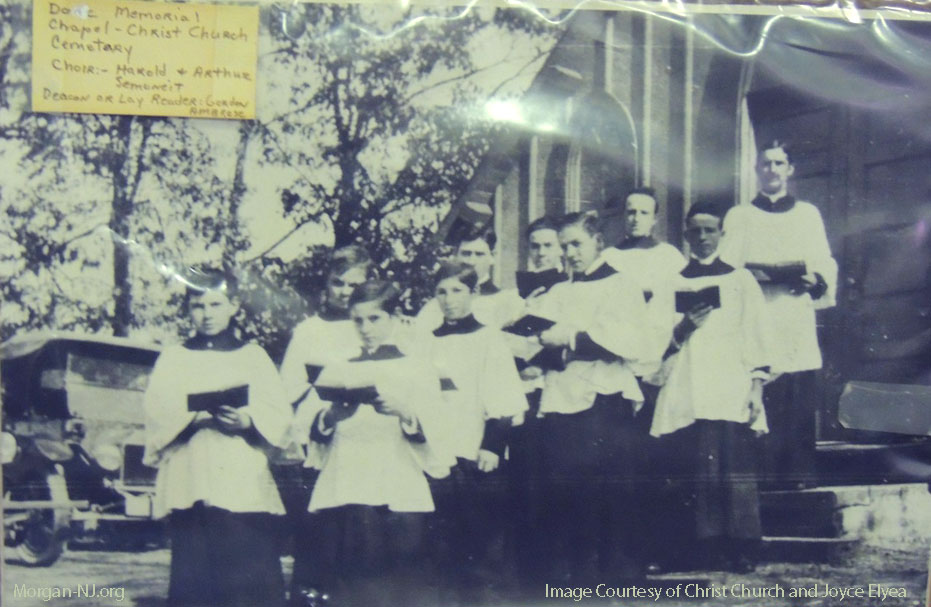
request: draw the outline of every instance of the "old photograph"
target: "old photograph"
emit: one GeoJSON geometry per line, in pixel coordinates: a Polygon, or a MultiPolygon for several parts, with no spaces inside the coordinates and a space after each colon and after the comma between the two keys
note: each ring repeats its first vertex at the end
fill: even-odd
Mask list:
{"type": "Polygon", "coordinates": [[[13,0],[0,6],[0,356],[3,483],[2,603],[14,607],[49,605],[388,607],[595,605],[928,605],[931,512],[931,19],[904,11],[761,10],[757,7],[609,6],[554,9],[535,5],[283,2],[232,6],[124,0],[13,0]]]}

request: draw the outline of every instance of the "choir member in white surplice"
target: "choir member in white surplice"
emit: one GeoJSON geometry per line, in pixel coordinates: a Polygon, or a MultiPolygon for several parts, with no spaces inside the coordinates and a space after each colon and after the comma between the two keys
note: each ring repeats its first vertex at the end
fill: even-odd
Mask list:
{"type": "Polygon", "coordinates": [[[336,250],[331,257],[327,273],[325,293],[318,312],[295,327],[281,366],[281,374],[290,402],[296,405],[312,387],[311,374],[317,373],[330,362],[344,361],[356,353],[360,345],[358,334],[349,319],[348,301],[354,289],[366,281],[372,269],[372,262],[366,251],[358,245],[351,245],[336,250]]]}
{"type": "Polygon", "coordinates": [[[306,570],[314,572],[316,585],[343,605],[365,607],[383,605],[413,605],[435,602],[424,595],[436,584],[429,574],[424,537],[434,505],[426,475],[445,477],[454,462],[448,443],[450,433],[443,412],[439,378],[427,360],[404,355],[396,344],[400,292],[385,281],[370,281],[356,288],[350,299],[350,316],[363,345],[356,355],[341,364],[332,364],[323,370],[312,391],[298,408],[297,419],[311,438],[306,465],[321,470],[308,507],[315,516],[307,542],[314,548],[306,554],[315,562],[306,570]]]}
{"type": "MultiPolygon", "coordinates": [[[[500,328],[518,316],[522,303],[515,290],[502,290],[493,282],[492,271],[494,260],[494,251],[497,241],[495,233],[489,229],[481,229],[464,235],[456,246],[455,261],[471,266],[478,274],[477,297],[473,306],[473,313],[478,321],[489,327],[500,328]]],[[[434,297],[423,305],[413,322],[415,331],[423,335],[428,334],[443,322],[443,312],[434,297]]]]}
{"type": "Polygon", "coordinates": [[[686,309],[683,302],[661,375],[663,382],[650,432],[655,436],[671,435],[669,444],[687,462],[686,471],[691,477],[695,500],[693,536],[703,543],[699,552],[712,560],[704,565],[722,565],[738,570],[752,570],[756,548],[761,536],[757,483],[757,441],[754,434],[767,431],[762,399],[762,383],[768,377],[767,346],[770,341],[762,291],[749,270],[733,268],[718,257],[717,246],[721,236],[721,214],[714,206],[698,204],[689,209],[686,224],[686,235],[693,257],[673,286],[681,294],[707,295],[686,309]]]}
{"type": "Polygon", "coordinates": [[[144,463],[158,468],[154,509],[156,517],[167,516],[172,550],[168,602],[172,605],[281,605],[285,599],[274,516],[285,513],[269,468],[267,452],[282,444],[291,414],[274,364],[260,346],[238,340],[229,322],[238,309],[232,278],[210,271],[193,275],[186,301],[197,334],[180,346],[167,347],[158,358],[145,395],[146,441],[144,463]]]}
{"type": "MultiPolygon", "coordinates": [[[[661,356],[668,340],[672,320],[668,312],[668,300],[671,295],[670,284],[686,264],[685,259],[676,247],[668,243],[659,241],[653,234],[656,223],[659,206],[653,188],[637,188],[626,197],[624,209],[625,238],[615,247],[605,249],[604,256],[611,265],[640,284],[644,293],[657,354],[650,360],[656,360],[661,356]]],[[[636,369],[639,377],[651,375],[655,368],[636,369]]],[[[650,420],[653,403],[647,402],[643,419],[650,420]]]]}
{"type": "Polygon", "coordinates": [[[766,440],[765,457],[768,480],[782,485],[805,486],[814,484],[815,414],[817,403],[817,386],[814,372],[823,366],[816,326],[816,310],[834,306],[838,266],[832,256],[821,216],[815,205],[797,199],[788,193],[788,181],[795,170],[786,145],[776,141],[765,146],[760,150],[756,165],[760,192],[749,205],[739,205],[730,209],[725,218],[720,253],[723,260],[737,267],[752,269],[762,288],[766,302],[766,313],[773,326],[774,341],[769,356],[774,380],[765,386],[764,395],[771,431],[766,440]]]}
{"type": "Polygon", "coordinates": [[[538,335],[542,346],[562,351],[566,367],[547,370],[541,402],[541,457],[545,485],[541,508],[546,515],[539,531],[549,544],[542,557],[552,570],[552,579],[571,580],[571,585],[583,585],[608,574],[613,580],[635,578],[639,573],[631,559],[630,526],[635,523],[628,515],[633,500],[628,481],[635,472],[633,447],[634,417],[643,400],[632,365],[644,362],[650,351],[646,306],[641,287],[611,267],[601,255],[605,245],[598,220],[594,215],[574,213],[560,219],[559,237],[571,275],[571,281],[555,285],[541,302],[539,314],[556,323],[538,335]],[[568,572],[560,565],[568,560],[568,572]]]}
{"type": "MultiPolygon", "coordinates": [[[[354,289],[366,281],[372,270],[372,261],[366,250],[356,244],[336,249],[328,261],[325,289],[316,314],[300,322],[294,329],[282,362],[280,372],[289,402],[296,408],[312,387],[317,375],[329,364],[343,362],[357,353],[361,345],[357,332],[349,318],[349,299],[354,289]]],[[[292,595],[313,593],[314,572],[305,570],[314,560],[302,553],[315,548],[304,539],[309,523],[307,509],[316,472],[302,467],[310,437],[292,424],[286,451],[278,458],[276,471],[289,519],[296,567],[292,578],[292,595]]]]}
{"type": "MultiPolygon", "coordinates": [[[[633,189],[624,200],[624,239],[614,247],[605,249],[604,256],[611,265],[638,282],[644,291],[654,351],[648,359],[652,364],[661,358],[672,332],[673,316],[669,311],[673,283],[686,262],[679,250],[671,244],[659,241],[654,235],[659,205],[655,192],[651,187],[633,189]]],[[[650,438],[649,431],[659,388],[648,381],[656,369],[649,365],[643,368],[635,368],[644,397],[644,405],[636,420],[640,444],[637,450],[641,456],[639,492],[645,498],[640,502],[647,507],[642,517],[641,531],[659,523],[659,518],[663,517],[662,509],[656,507],[666,482],[659,471],[664,457],[655,439],[650,438]]],[[[650,570],[656,570],[661,555],[667,553],[665,544],[654,545],[649,535],[645,533],[637,542],[643,559],[650,563],[650,570]]]]}
{"type": "MultiPolygon", "coordinates": [[[[509,540],[516,558],[517,577],[527,596],[532,596],[541,583],[545,582],[539,557],[540,538],[535,534],[541,510],[540,490],[541,456],[539,407],[544,383],[544,371],[540,366],[516,357],[528,406],[523,423],[512,428],[509,442],[507,471],[511,501],[510,510],[509,540]]],[[[544,215],[530,223],[526,229],[527,249],[527,270],[517,274],[518,293],[524,306],[515,309],[517,317],[533,313],[540,306],[552,287],[568,278],[563,268],[562,249],[559,241],[556,221],[544,215]]]]}
{"type": "Polygon", "coordinates": [[[527,404],[511,351],[498,329],[484,326],[471,313],[478,278],[474,268],[458,262],[443,263],[435,276],[435,295],[444,316],[443,323],[434,329],[424,345],[426,355],[440,375],[445,418],[451,432],[448,442],[458,460],[449,477],[433,483],[433,491],[437,504],[437,514],[444,533],[440,558],[444,583],[455,593],[451,600],[472,603],[484,603],[490,584],[481,574],[505,572],[505,563],[490,549],[503,538],[509,505],[505,489],[505,455],[512,426],[522,423],[527,404]]]}

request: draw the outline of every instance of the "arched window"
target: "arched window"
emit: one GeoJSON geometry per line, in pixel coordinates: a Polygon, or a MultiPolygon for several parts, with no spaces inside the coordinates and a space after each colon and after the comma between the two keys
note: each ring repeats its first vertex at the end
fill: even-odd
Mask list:
{"type": "Polygon", "coordinates": [[[637,185],[638,171],[638,148],[635,129],[631,115],[625,106],[604,90],[593,90],[572,101],[574,109],[569,122],[571,137],[566,158],[565,181],[565,211],[600,211],[618,206],[625,193],[637,185]]]}

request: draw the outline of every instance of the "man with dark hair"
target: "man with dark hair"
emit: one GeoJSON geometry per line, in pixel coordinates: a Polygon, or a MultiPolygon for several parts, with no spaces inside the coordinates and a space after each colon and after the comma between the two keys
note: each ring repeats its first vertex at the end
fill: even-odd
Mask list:
{"type": "MultiPolygon", "coordinates": [[[[657,240],[653,235],[659,205],[652,188],[638,188],[631,191],[625,201],[625,237],[616,247],[605,250],[605,258],[612,266],[634,279],[641,285],[647,302],[654,344],[659,350],[655,359],[662,353],[670,328],[670,320],[665,313],[668,307],[659,302],[668,296],[668,286],[685,264],[683,256],[674,246],[657,240]]],[[[650,375],[651,369],[637,369],[638,376],[650,375]]],[[[647,418],[651,411],[645,411],[647,418]]]]}
{"type": "Polygon", "coordinates": [[[526,230],[529,252],[528,269],[537,272],[541,272],[555,269],[562,270],[562,252],[558,238],[558,232],[555,221],[547,216],[542,216],[530,223],[526,230]]]}
{"type": "Polygon", "coordinates": [[[765,388],[764,396],[771,432],[766,450],[766,465],[769,481],[788,486],[811,485],[814,481],[815,422],[816,385],[814,372],[823,365],[817,336],[815,310],[833,307],[838,266],[832,256],[821,214],[815,205],[797,199],[788,192],[788,184],[794,170],[788,147],[783,141],[767,142],[759,151],[756,166],[760,193],[747,205],[739,205],[730,209],[724,220],[724,235],[720,249],[722,258],[733,266],[750,268],[761,285],[766,301],[766,313],[773,325],[774,341],[768,356],[774,378],[765,388]]]}
{"type": "Polygon", "coordinates": [[[610,266],[604,258],[604,238],[598,218],[591,214],[571,213],[559,222],[559,237],[572,281],[556,284],[542,300],[539,315],[555,322],[538,336],[542,346],[564,350],[566,363],[563,369],[547,369],[541,401],[540,454],[545,490],[541,497],[543,514],[539,532],[547,545],[540,558],[551,568],[551,577],[569,585],[584,585],[609,576],[614,580],[633,579],[640,573],[631,556],[631,513],[634,500],[627,481],[635,473],[634,444],[631,439],[633,416],[643,397],[632,367],[650,354],[645,334],[646,306],[639,285],[610,266]]]}

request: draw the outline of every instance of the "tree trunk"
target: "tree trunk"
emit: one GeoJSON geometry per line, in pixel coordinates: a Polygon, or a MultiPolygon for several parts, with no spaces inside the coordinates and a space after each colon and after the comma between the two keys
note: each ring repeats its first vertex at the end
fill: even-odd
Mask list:
{"type": "Polygon", "coordinates": [[[257,123],[244,121],[239,126],[239,140],[236,147],[235,156],[235,166],[229,201],[229,217],[230,224],[225,231],[224,259],[227,263],[231,263],[237,251],[245,248],[245,243],[240,230],[238,212],[247,190],[244,176],[249,145],[257,129],[257,123]]]}
{"type": "Polygon", "coordinates": [[[113,179],[113,189],[112,210],[109,226],[114,245],[113,274],[114,300],[114,314],[112,320],[112,328],[114,336],[128,336],[132,321],[132,294],[130,278],[130,259],[131,255],[128,245],[130,232],[129,223],[132,210],[132,192],[130,176],[131,167],[129,163],[133,117],[119,117],[113,132],[116,141],[121,142],[122,154],[115,154],[111,168],[113,179]]]}

